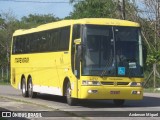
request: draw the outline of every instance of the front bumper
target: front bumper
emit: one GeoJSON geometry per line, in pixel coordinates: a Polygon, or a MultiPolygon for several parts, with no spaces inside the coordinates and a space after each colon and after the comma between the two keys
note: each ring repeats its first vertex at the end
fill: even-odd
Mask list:
{"type": "Polygon", "coordinates": [[[113,86],[115,87],[103,86],[81,86],[79,99],[117,99],[134,100],[139,100],[143,99],[143,88],[141,87],[117,87],[113,86]]]}

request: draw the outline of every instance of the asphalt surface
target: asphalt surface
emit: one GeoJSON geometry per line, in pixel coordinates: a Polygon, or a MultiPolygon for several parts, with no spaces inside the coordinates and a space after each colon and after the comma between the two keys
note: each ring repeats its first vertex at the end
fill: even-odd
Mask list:
{"type": "Polygon", "coordinates": [[[12,87],[8,85],[0,85],[0,110],[1,112],[5,111],[24,112],[36,112],[41,117],[34,117],[20,118],[22,117],[14,118],[4,118],[7,119],[16,119],[14,120],[21,119],[34,119],[32,120],[47,119],[51,120],[54,119],[69,119],[67,120],[74,119],[80,119],[95,120],[100,119],[98,120],[111,119],[116,120],[117,118],[123,120],[127,119],[132,120],[138,120],[136,119],[144,120],[148,119],[149,120],[156,120],[160,119],[160,93],[145,93],[144,95],[144,99],[140,101],[126,101],[124,105],[121,107],[116,107],[111,100],[82,100],[75,106],[70,106],[66,103],[66,99],[63,97],[56,96],[43,94],[39,94],[37,97],[33,99],[29,98],[23,98],[21,95],[21,91],[17,90],[12,87]]]}

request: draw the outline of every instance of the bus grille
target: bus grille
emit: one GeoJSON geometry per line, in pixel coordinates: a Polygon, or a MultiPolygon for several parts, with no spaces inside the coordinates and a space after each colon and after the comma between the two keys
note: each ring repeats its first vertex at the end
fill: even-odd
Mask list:
{"type": "Polygon", "coordinates": [[[101,82],[102,85],[114,85],[114,82],[101,82]]]}
{"type": "Polygon", "coordinates": [[[117,85],[128,85],[130,83],[128,82],[117,82],[117,85]]]}
{"type": "Polygon", "coordinates": [[[128,82],[101,82],[102,85],[128,85],[130,83],[128,82]]]}

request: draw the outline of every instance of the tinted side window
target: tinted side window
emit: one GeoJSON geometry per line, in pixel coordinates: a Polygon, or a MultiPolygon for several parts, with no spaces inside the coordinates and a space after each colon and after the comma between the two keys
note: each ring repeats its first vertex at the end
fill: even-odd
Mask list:
{"type": "Polygon", "coordinates": [[[70,34],[70,27],[63,27],[65,28],[61,28],[60,31],[60,35],[59,46],[59,50],[64,50],[65,51],[69,50],[69,46],[70,34]]]}
{"type": "Polygon", "coordinates": [[[24,52],[24,44],[25,44],[23,40],[22,36],[17,36],[19,37],[14,37],[13,40],[13,46],[12,50],[13,54],[20,54],[24,52]]]}
{"type": "Polygon", "coordinates": [[[29,53],[30,48],[29,45],[29,41],[26,36],[22,36],[21,38],[23,38],[20,40],[23,40],[23,53],[29,53]]]}
{"type": "Polygon", "coordinates": [[[57,32],[56,30],[52,30],[50,34],[52,35],[50,36],[51,42],[51,51],[57,51],[58,45],[57,32]]]}
{"type": "Polygon", "coordinates": [[[39,35],[39,43],[38,41],[40,52],[46,52],[48,48],[47,43],[48,42],[47,39],[45,32],[40,32],[39,35]]]}
{"type": "Polygon", "coordinates": [[[39,32],[25,35],[17,36],[18,37],[13,37],[13,44],[12,53],[15,54],[35,53],[47,52],[60,51],[64,51],[69,50],[69,46],[70,32],[70,28],[69,26],[67,27],[59,28],[51,30],[39,32]]]}
{"type": "Polygon", "coordinates": [[[15,54],[16,53],[16,49],[18,48],[16,48],[17,44],[16,46],[17,42],[17,37],[13,37],[13,43],[12,50],[12,54],[15,54]]]}
{"type": "Polygon", "coordinates": [[[37,41],[38,40],[34,39],[34,34],[31,34],[27,35],[27,37],[28,41],[29,39],[30,45],[30,53],[35,53],[37,49],[37,41]]]}

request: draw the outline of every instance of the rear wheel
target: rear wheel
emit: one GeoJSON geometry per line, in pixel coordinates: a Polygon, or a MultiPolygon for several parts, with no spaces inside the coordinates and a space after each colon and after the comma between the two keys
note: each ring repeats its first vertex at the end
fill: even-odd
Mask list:
{"type": "Polygon", "coordinates": [[[116,99],[114,100],[113,101],[116,106],[123,106],[123,105],[125,101],[126,100],[116,99]]]}
{"type": "Polygon", "coordinates": [[[34,98],[38,95],[37,94],[36,92],[33,92],[33,88],[32,79],[30,78],[28,82],[28,94],[30,98],[34,98]]]}
{"type": "Polygon", "coordinates": [[[71,86],[69,81],[67,84],[66,91],[66,95],[67,103],[71,106],[75,105],[76,103],[76,99],[71,97],[71,86]]]}
{"type": "Polygon", "coordinates": [[[28,88],[26,86],[26,82],[24,77],[22,80],[22,85],[21,83],[22,87],[21,86],[22,94],[23,97],[28,97],[28,92],[26,88],[28,88]]]}

